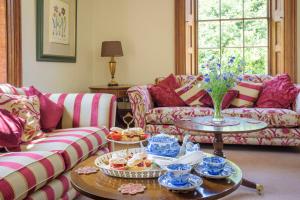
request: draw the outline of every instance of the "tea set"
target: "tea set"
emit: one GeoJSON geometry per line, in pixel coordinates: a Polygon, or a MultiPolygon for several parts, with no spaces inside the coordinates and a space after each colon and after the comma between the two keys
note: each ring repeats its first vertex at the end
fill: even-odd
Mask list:
{"type": "Polygon", "coordinates": [[[183,140],[182,146],[180,146],[176,138],[166,134],[159,134],[154,136],[149,139],[149,143],[146,150],[148,154],[156,156],[161,158],[170,159],[169,164],[160,167],[165,168],[166,173],[160,176],[158,179],[159,184],[166,188],[170,190],[179,191],[189,191],[194,190],[203,184],[203,180],[202,177],[213,179],[219,179],[226,178],[232,175],[235,171],[229,162],[224,158],[216,156],[205,156],[200,150],[199,144],[195,144],[191,142],[186,139],[183,140]],[[191,165],[191,163],[184,163],[181,158],[185,158],[186,161],[188,157],[195,158],[196,154],[204,155],[201,159],[202,160],[198,160],[196,165],[191,165]],[[191,173],[193,169],[200,177],[196,175],[191,173]]]}

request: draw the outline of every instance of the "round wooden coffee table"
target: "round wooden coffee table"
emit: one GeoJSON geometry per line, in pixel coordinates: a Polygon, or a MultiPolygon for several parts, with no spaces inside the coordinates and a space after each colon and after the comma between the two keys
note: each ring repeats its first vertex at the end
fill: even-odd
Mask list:
{"type": "Polygon", "coordinates": [[[80,167],[91,166],[95,166],[94,162],[97,157],[93,156],[80,163],[72,170],[71,175],[71,183],[73,187],[83,195],[95,199],[127,199],[138,200],[142,199],[147,200],[147,199],[151,200],[155,199],[174,200],[184,199],[186,200],[191,199],[212,200],[221,198],[228,195],[236,190],[240,185],[242,181],[242,173],[240,168],[235,164],[231,162],[235,169],[236,173],[226,179],[220,180],[204,179],[203,185],[194,192],[184,193],[177,193],[169,191],[163,187],[159,185],[157,179],[128,179],[112,177],[106,175],[99,171],[95,174],[85,175],[79,175],[74,171],[80,167]],[[146,186],[145,192],[134,195],[124,195],[118,192],[118,188],[122,185],[128,183],[140,183],[146,186]]]}
{"type": "MultiPolygon", "coordinates": [[[[181,129],[189,131],[189,135],[200,135],[204,133],[210,133],[214,134],[213,147],[214,145],[214,154],[218,156],[225,157],[223,150],[223,134],[237,134],[248,133],[262,130],[267,128],[267,123],[257,120],[247,118],[231,117],[225,117],[225,125],[218,125],[211,123],[211,116],[207,116],[205,117],[197,117],[189,119],[179,120],[175,122],[175,126],[181,129]],[[226,123],[227,120],[227,125],[226,123]]],[[[241,185],[255,189],[260,195],[263,191],[263,185],[255,183],[244,178],[241,185]]]]}

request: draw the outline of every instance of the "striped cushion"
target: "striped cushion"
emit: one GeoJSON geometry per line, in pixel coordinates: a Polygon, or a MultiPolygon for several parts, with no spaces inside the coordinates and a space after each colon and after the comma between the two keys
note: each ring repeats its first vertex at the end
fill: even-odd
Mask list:
{"type": "Polygon", "coordinates": [[[234,107],[240,107],[238,108],[245,107],[253,107],[254,104],[258,98],[259,94],[262,89],[262,83],[245,82],[243,81],[236,86],[232,89],[239,91],[239,95],[232,101],[231,105],[234,107]]]}
{"type": "Polygon", "coordinates": [[[72,200],[77,198],[77,197],[81,194],[74,189],[71,189],[61,198],[58,199],[61,200],[72,200]]]}
{"type": "Polygon", "coordinates": [[[52,132],[47,134],[44,138],[37,139],[21,145],[21,151],[54,151],[60,153],[64,159],[67,169],[69,169],[76,165],[80,161],[85,159],[89,156],[97,152],[99,148],[107,143],[105,135],[109,132],[106,128],[85,127],[87,128],[80,128],[64,129],[56,130],[52,132]]]}
{"type": "Polygon", "coordinates": [[[12,86],[14,85],[6,84],[0,84],[0,93],[10,94],[19,95],[26,95],[26,92],[27,88],[25,87],[19,88],[12,86]]]}
{"type": "Polygon", "coordinates": [[[0,155],[0,199],[10,200],[13,199],[22,199],[26,197],[29,193],[37,190],[43,186],[48,182],[56,177],[64,171],[65,167],[64,162],[62,158],[59,154],[52,152],[34,151],[36,152],[25,152],[9,153],[0,155]]]}
{"type": "Polygon", "coordinates": [[[97,126],[105,126],[109,128],[114,126],[115,122],[116,110],[116,98],[114,95],[101,93],[89,94],[84,94],[80,93],[74,94],[69,94],[64,93],[60,94],[46,94],[50,99],[56,103],[63,104],[65,109],[64,110],[62,121],[62,128],[82,127],[97,126]]]}
{"type": "Polygon", "coordinates": [[[206,93],[206,92],[203,88],[200,81],[202,80],[202,76],[198,76],[197,79],[195,79],[191,81],[185,85],[175,90],[175,91],[186,104],[190,106],[199,106],[204,105],[199,101],[206,93]]]}
{"type": "Polygon", "coordinates": [[[68,172],[60,176],[39,190],[27,197],[28,200],[42,200],[40,199],[47,200],[53,200],[61,198],[65,196],[70,189],[72,189],[72,187],[70,181],[70,173],[71,171],[68,172]]]}

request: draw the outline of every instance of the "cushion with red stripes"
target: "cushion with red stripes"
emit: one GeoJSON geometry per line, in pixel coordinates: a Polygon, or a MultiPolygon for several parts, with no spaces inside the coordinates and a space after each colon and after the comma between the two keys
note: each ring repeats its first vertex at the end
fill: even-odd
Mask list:
{"type": "Polygon", "coordinates": [[[72,187],[70,181],[70,173],[71,171],[70,170],[64,174],[61,175],[54,180],[53,180],[42,188],[30,195],[25,199],[30,200],[42,200],[40,199],[47,200],[52,200],[61,198],[65,195],[66,195],[69,190],[73,188],[72,187]]]}
{"type": "Polygon", "coordinates": [[[232,101],[231,105],[234,107],[253,107],[254,105],[254,104],[258,98],[259,94],[263,88],[262,83],[257,83],[251,82],[241,81],[232,89],[239,91],[239,95],[232,101]]]}
{"type": "Polygon", "coordinates": [[[203,89],[201,81],[202,81],[203,77],[204,76],[200,75],[188,83],[177,89],[175,91],[186,104],[190,106],[202,106],[203,104],[199,101],[206,93],[207,92],[203,89]]]}
{"type": "Polygon", "coordinates": [[[15,199],[22,199],[26,197],[30,193],[37,190],[42,187],[56,177],[61,174],[62,174],[65,168],[64,162],[61,156],[57,153],[53,152],[39,151],[33,152],[24,152],[8,153],[0,155],[0,199],[10,200],[15,199]]]}
{"type": "Polygon", "coordinates": [[[60,129],[49,133],[43,138],[36,139],[27,143],[21,144],[21,151],[50,151],[59,152],[62,156],[65,162],[66,168],[69,169],[76,165],[80,161],[85,159],[91,155],[97,152],[99,148],[100,148],[107,143],[106,139],[106,135],[109,131],[105,128],[87,127],[81,127],[83,128],[60,129]]]}
{"type": "Polygon", "coordinates": [[[27,94],[27,90],[28,90],[26,87],[18,88],[12,85],[8,84],[0,84],[0,93],[10,94],[17,95],[25,95],[27,94]]]}

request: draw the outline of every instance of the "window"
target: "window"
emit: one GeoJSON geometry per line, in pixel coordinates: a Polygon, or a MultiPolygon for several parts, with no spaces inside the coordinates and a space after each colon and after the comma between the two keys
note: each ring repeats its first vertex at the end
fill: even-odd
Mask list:
{"type": "Polygon", "coordinates": [[[277,74],[288,73],[293,80],[296,81],[297,68],[296,43],[297,34],[296,29],[297,20],[296,16],[297,0],[175,0],[175,70],[176,74],[197,74],[201,68],[201,64],[205,64],[212,55],[222,63],[227,62],[227,57],[234,55],[237,59],[246,61],[243,65],[245,73],[254,73],[275,75],[277,74]]]}
{"type": "MultiPolygon", "coordinates": [[[[268,11],[269,7],[268,0],[198,0],[198,67],[206,63],[213,57],[219,61],[223,65],[225,66],[230,56],[235,56],[238,63],[242,63],[245,73],[260,74],[268,74],[269,36],[268,23],[269,25],[268,11]]],[[[197,69],[201,72],[201,67],[197,69]]]]}

